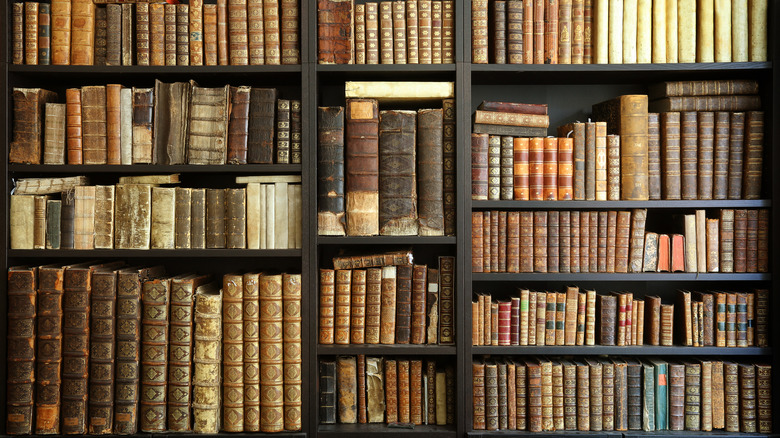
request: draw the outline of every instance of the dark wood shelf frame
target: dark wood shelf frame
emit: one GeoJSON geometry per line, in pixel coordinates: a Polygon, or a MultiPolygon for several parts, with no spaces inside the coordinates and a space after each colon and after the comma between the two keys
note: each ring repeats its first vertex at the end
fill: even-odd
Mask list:
{"type": "Polygon", "coordinates": [[[767,199],[758,200],[668,200],[646,201],[516,201],[472,201],[472,209],[477,210],[490,209],[513,210],[525,210],[536,209],[543,210],[612,209],[632,209],[636,208],[659,209],[682,209],[680,210],[715,208],[771,208],[771,200],[767,199]]]}
{"type": "Polygon", "coordinates": [[[636,346],[611,346],[596,345],[592,346],[472,346],[472,355],[550,355],[554,356],[579,355],[642,356],[758,356],[767,356],[772,354],[772,348],[749,347],[733,348],[716,347],[654,346],[650,345],[636,346]]]}
{"type": "Polygon", "coordinates": [[[234,165],[145,165],[141,164],[131,165],[35,165],[11,164],[8,171],[15,175],[36,174],[80,174],[103,173],[137,174],[160,173],[218,173],[271,175],[280,174],[301,174],[302,165],[298,164],[256,164],[234,165]]]}
{"type": "Polygon", "coordinates": [[[319,356],[334,355],[348,355],[361,354],[374,356],[379,355],[448,356],[454,356],[457,352],[455,345],[396,344],[392,345],[386,344],[361,344],[339,345],[323,345],[321,344],[317,346],[317,353],[319,356]]]}

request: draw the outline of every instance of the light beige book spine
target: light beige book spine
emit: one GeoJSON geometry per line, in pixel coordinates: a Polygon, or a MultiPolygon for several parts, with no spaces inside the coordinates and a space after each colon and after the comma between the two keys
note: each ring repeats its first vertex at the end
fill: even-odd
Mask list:
{"type": "Polygon", "coordinates": [[[275,208],[276,204],[275,201],[276,193],[274,184],[268,184],[266,187],[266,230],[266,249],[276,249],[277,247],[275,243],[275,223],[276,219],[275,208]]]}
{"type": "Polygon", "coordinates": [[[266,217],[267,206],[266,202],[267,196],[267,184],[261,184],[259,190],[259,198],[258,202],[260,214],[258,216],[259,249],[268,249],[267,242],[267,215],[266,217]]]}
{"type": "Polygon", "coordinates": [[[695,215],[689,214],[684,216],[684,244],[685,272],[697,272],[698,266],[698,259],[696,253],[697,249],[696,228],[696,224],[695,215]]]}
{"type": "Polygon", "coordinates": [[[34,216],[35,207],[34,196],[24,195],[12,195],[10,207],[10,227],[11,249],[33,249],[34,237],[34,223],[28,219],[34,216]]]}
{"type": "Polygon", "coordinates": [[[33,229],[33,249],[45,249],[46,245],[46,208],[48,196],[44,195],[34,196],[34,206],[33,229]]]}
{"type": "Polygon", "coordinates": [[[260,249],[260,216],[264,214],[264,210],[260,210],[260,192],[263,188],[261,184],[257,183],[247,183],[246,208],[247,208],[246,217],[246,225],[247,249],[260,249]]]}
{"type": "Polygon", "coordinates": [[[731,24],[732,36],[732,62],[747,62],[749,58],[748,55],[748,0],[732,0],[732,10],[731,14],[732,18],[731,24]]]}
{"type": "Polygon", "coordinates": [[[24,178],[15,181],[14,195],[33,195],[54,194],[66,191],[77,186],[85,185],[89,182],[86,176],[75,176],[71,177],[37,178],[24,178]]]}
{"type": "Polygon", "coordinates": [[[345,98],[373,98],[382,101],[396,101],[429,99],[439,99],[454,98],[454,82],[399,82],[377,81],[349,81],[345,83],[345,98]]]}
{"type": "Polygon", "coordinates": [[[119,178],[119,184],[150,184],[154,185],[180,183],[180,174],[168,174],[166,175],[149,175],[127,176],[123,176],[119,178]]]}
{"type": "Polygon", "coordinates": [[[133,114],[132,101],[133,97],[131,88],[123,88],[120,93],[120,162],[123,166],[132,164],[132,124],[133,114]]]}
{"type": "Polygon", "coordinates": [[[678,63],[678,58],[678,0],[666,0],[666,63],[678,63]]]}
{"type": "Polygon", "coordinates": [[[609,3],[609,32],[608,41],[609,63],[612,64],[619,64],[623,62],[623,42],[624,8],[623,10],[624,0],[611,0],[609,3]]]}
{"type": "Polygon", "coordinates": [[[274,201],[275,205],[274,226],[274,240],[276,249],[288,249],[288,196],[287,183],[274,183],[275,193],[274,201]]]}
{"type": "Polygon", "coordinates": [[[652,33],[652,0],[637,0],[637,36],[636,40],[637,50],[637,57],[636,62],[644,64],[652,62],[652,48],[653,44],[652,33]]]}
{"type": "Polygon", "coordinates": [[[149,249],[151,216],[151,186],[143,184],[121,184],[116,186],[115,197],[115,249],[149,249]]]}
{"type": "Polygon", "coordinates": [[[74,208],[75,212],[74,219],[74,249],[94,249],[95,215],[95,186],[78,186],[75,188],[74,203],[74,208]]]}
{"type": "Polygon", "coordinates": [[[706,261],[707,257],[706,244],[706,225],[705,210],[696,210],[695,216],[696,224],[696,251],[697,269],[699,273],[707,273],[706,261]]]}
{"type": "Polygon", "coordinates": [[[696,59],[698,63],[714,62],[714,0],[698,0],[697,18],[698,22],[697,35],[698,40],[697,45],[697,55],[696,59]]]}
{"type": "Polygon", "coordinates": [[[150,239],[152,249],[175,249],[175,188],[169,187],[153,187],[152,190],[151,222],[150,239]]]}
{"type": "Polygon", "coordinates": [[[287,187],[287,210],[288,214],[285,221],[287,225],[287,236],[288,241],[287,248],[295,248],[295,229],[294,224],[296,220],[296,207],[294,204],[295,202],[294,185],[288,184],[287,187]]]}
{"type": "Polygon", "coordinates": [[[731,54],[732,45],[731,38],[731,0],[714,0],[714,58],[715,62],[730,62],[732,57],[731,54]]]}
{"type": "Polygon", "coordinates": [[[192,400],[193,432],[216,434],[220,429],[220,410],[221,374],[220,370],[222,329],[221,314],[221,290],[213,284],[199,287],[195,294],[193,368],[193,396],[192,400]]]}
{"type": "Polygon", "coordinates": [[[384,381],[384,374],[383,359],[380,357],[366,357],[366,370],[367,414],[369,423],[384,423],[385,404],[384,381]]]}
{"type": "Polygon", "coordinates": [[[239,176],[235,178],[236,184],[261,183],[267,184],[268,183],[284,182],[291,183],[301,183],[301,175],[258,175],[256,176],[239,176]]]}
{"type": "Polygon", "coordinates": [[[95,193],[95,226],[94,249],[113,249],[114,239],[114,220],[115,186],[96,186],[95,193]]]}
{"type": "MultiPolygon", "coordinates": [[[[748,23],[749,45],[749,62],[764,62],[768,60],[767,55],[768,43],[767,38],[768,0],[750,0],[748,7],[748,23]]],[[[778,7],[775,2],[774,7],[778,7]]]]}
{"type": "Polygon", "coordinates": [[[622,62],[626,64],[634,64],[637,60],[637,52],[638,4],[638,0],[623,0],[622,50],[622,62]]]}
{"type": "Polygon", "coordinates": [[[65,164],[65,153],[66,123],[65,119],[66,109],[66,105],[62,103],[45,103],[45,132],[44,143],[43,164],[54,165],[65,164]]]}
{"type": "Polygon", "coordinates": [[[294,248],[298,249],[302,248],[302,185],[298,184],[293,185],[294,193],[295,216],[295,220],[292,225],[295,230],[295,244],[294,248]]]}
{"type": "Polygon", "coordinates": [[[595,32],[592,32],[592,41],[594,57],[594,63],[601,64],[605,64],[609,63],[609,0],[592,0],[595,14],[593,20],[593,28],[595,28],[595,32]]]}
{"type": "Polygon", "coordinates": [[[678,0],[678,50],[679,48],[678,62],[683,63],[691,63],[696,62],[696,25],[697,21],[696,0],[678,0]]]}
{"type": "Polygon", "coordinates": [[[667,60],[666,51],[667,21],[666,16],[666,4],[667,0],[652,0],[652,63],[666,63],[667,60]]]}

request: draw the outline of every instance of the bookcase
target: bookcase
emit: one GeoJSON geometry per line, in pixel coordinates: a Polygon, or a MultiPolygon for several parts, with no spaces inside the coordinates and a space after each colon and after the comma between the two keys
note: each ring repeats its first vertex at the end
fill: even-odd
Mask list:
{"type": "MultiPolygon", "coordinates": [[[[70,263],[94,260],[124,260],[131,264],[164,264],[172,273],[197,272],[220,274],[242,270],[264,269],[302,273],[302,366],[303,431],[274,434],[281,436],[355,437],[376,434],[385,437],[431,436],[435,437],[566,436],[640,437],[654,435],[697,437],[764,436],[768,435],[715,432],[575,432],[477,431],[472,428],[472,361],[485,355],[573,357],[621,356],[630,357],[660,356],[680,360],[687,357],[711,357],[764,361],[776,367],[772,383],[780,382],[775,342],[780,342],[780,325],[771,323],[769,348],[565,346],[472,346],[470,304],[474,293],[489,292],[498,297],[510,297],[518,286],[559,291],[571,284],[595,288],[599,293],[625,289],[642,296],[652,292],[670,302],[678,288],[701,289],[723,287],[770,289],[770,314],[780,309],[776,295],[778,288],[772,274],[780,268],[777,257],[770,250],[770,274],[696,274],[692,273],[576,274],[539,273],[523,274],[471,273],[471,212],[491,210],[592,210],[648,208],[648,223],[660,226],[693,209],[744,208],[770,208],[770,248],[780,244],[776,231],[780,225],[774,206],[780,193],[780,179],[772,170],[780,165],[779,142],[774,126],[780,122],[780,72],[773,61],[780,58],[780,8],[775,1],[769,4],[769,62],[682,64],[497,65],[471,63],[471,2],[456,0],[455,64],[431,65],[321,65],[317,63],[317,1],[300,0],[301,65],[270,66],[214,66],[164,67],[142,66],[32,66],[11,64],[11,1],[0,6],[3,42],[0,46],[0,119],[0,136],[8,145],[12,137],[13,105],[11,90],[15,87],[43,87],[64,94],[65,88],[110,83],[150,87],[156,78],[167,82],[195,79],[201,86],[242,85],[277,87],[288,97],[302,100],[302,164],[274,165],[23,165],[4,162],[0,188],[3,192],[2,259],[4,268],[25,264],[70,263]],[[587,118],[591,105],[623,94],[646,93],[648,84],[670,80],[701,80],[706,79],[753,79],[759,81],[766,119],[762,197],[758,200],[666,201],[471,201],[470,139],[473,112],[482,100],[518,101],[549,104],[551,127],[587,118]],[[317,107],[344,105],[344,82],[361,80],[424,81],[453,81],[456,87],[456,235],[439,237],[339,237],[317,236],[317,107]],[[180,173],[184,186],[227,187],[237,175],[300,175],[302,179],[302,250],[217,249],[157,250],[10,250],[9,224],[10,192],[14,178],[88,175],[93,183],[112,183],[118,175],[180,173]],[[455,255],[455,345],[318,345],[319,270],[342,248],[368,253],[410,247],[421,261],[437,255],[455,255]],[[389,428],[384,424],[319,424],[318,359],[357,354],[433,358],[456,365],[456,423],[451,426],[419,426],[413,429],[389,428]]],[[[7,314],[7,283],[0,284],[0,314],[7,314]]],[[[0,361],[0,394],[6,395],[6,361],[0,361]]],[[[0,352],[5,358],[7,325],[0,325],[0,352]]],[[[773,402],[777,410],[780,400],[775,390],[773,402]]],[[[0,413],[5,418],[5,404],[0,413]]]]}

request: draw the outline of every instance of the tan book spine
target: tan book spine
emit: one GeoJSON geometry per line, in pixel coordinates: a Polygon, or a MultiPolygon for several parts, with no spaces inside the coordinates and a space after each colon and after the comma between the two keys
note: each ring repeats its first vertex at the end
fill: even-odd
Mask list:
{"type": "Polygon", "coordinates": [[[284,430],[291,431],[299,431],[302,427],[302,352],[301,323],[302,319],[301,308],[301,274],[284,274],[282,279],[283,333],[283,342],[284,410],[284,430]]]}
{"type": "Polygon", "coordinates": [[[696,45],[697,39],[697,9],[696,4],[697,0],[677,0],[678,12],[678,47],[679,51],[678,62],[683,63],[691,63],[696,61],[696,57],[697,49],[696,45]]]}
{"type": "Polygon", "coordinates": [[[259,319],[261,352],[260,357],[260,373],[261,377],[260,388],[261,399],[260,404],[260,432],[278,432],[284,430],[284,403],[283,394],[284,390],[283,371],[283,286],[282,275],[261,275],[259,285],[260,315],[259,319]]]}
{"type": "Polygon", "coordinates": [[[749,2],[748,7],[748,36],[749,58],[749,62],[763,62],[767,61],[767,44],[768,0],[754,0],[749,2]]]}
{"type": "Polygon", "coordinates": [[[222,292],[216,284],[201,286],[196,290],[194,317],[193,382],[192,416],[193,420],[193,433],[217,433],[220,429],[220,410],[221,376],[220,367],[222,356],[221,342],[222,338],[222,292]]]}
{"type": "Polygon", "coordinates": [[[746,62],[749,60],[748,27],[748,0],[732,0],[731,6],[732,58],[732,62],[746,62]]]}

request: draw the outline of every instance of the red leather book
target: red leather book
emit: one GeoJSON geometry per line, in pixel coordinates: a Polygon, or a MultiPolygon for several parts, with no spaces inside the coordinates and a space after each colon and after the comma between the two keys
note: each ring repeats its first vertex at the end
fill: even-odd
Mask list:
{"type": "MultiPolygon", "coordinates": [[[[533,138],[530,140],[529,155],[529,196],[530,200],[545,200],[545,195],[544,190],[545,186],[544,157],[545,157],[544,138],[533,138]]],[[[555,178],[557,180],[557,171],[555,178]]]]}
{"type": "Polygon", "coordinates": [[[558,139],[553,137],[543,138],[543,192],[542,199],[549,201],[557,200],[558,190],[558,139]]]}
{"type": "Polygon", "coordinates": [[[558,187],[557,200],[573,200],[573,196],[574,156],[573,158],[574,138],[557,138],[558,148],[558,187]]]}
{"type": "Polygon", "coordinates": [[[472,200],[488,200],[488,134],[471,134],[471,141],[472,165],[472,200]]]}
{"type": "Polygon", "coordinates": [[[670,236],[667,234],[658,234],[658,259],[657,272],[670,272],[671,267],[670,262],[671,253],[670,250],[670,236]]]}
{"type": "MultiPolygon", "coordinates": [[[[510,336],[509,345],[520,345],[521,317],[521,297],[512,297],[510,303],[510,336]]],[[[527,327],[528,322],[528,303],[526,299],[524,304],[525,308],[525,316],[522,320],[527,327]]],[[[527,328],[523,329],[526,335],[526,345],[527,343],[527,328]]]]}
{"type": "Polygon", "coordinates": [[[499,309],[498,322],[498,345],[502,346],[506,346],[510,345],[511,323],[511,301],[498,302],[499,309]]]}
{"type": "Polygon", "coordinates": [[[684,240],[684,236],[680,234],[671,234],[671,268],[670,272],[683,272],[685,269],[684,240]]]}

